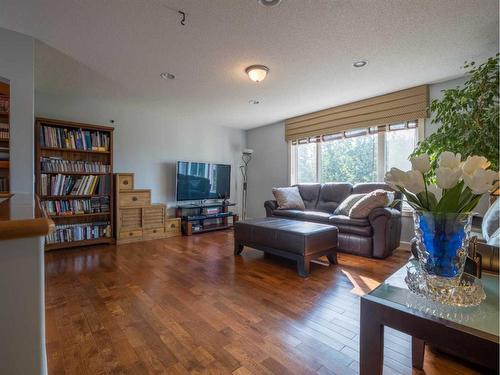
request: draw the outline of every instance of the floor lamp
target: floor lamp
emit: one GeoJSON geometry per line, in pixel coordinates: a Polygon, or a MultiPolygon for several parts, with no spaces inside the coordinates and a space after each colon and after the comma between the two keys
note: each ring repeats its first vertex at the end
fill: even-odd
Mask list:
{"type": "Polygon", "coordinates": [[[252,158],[253,150],[251,149],[245,149],[242,153],[242,157],[243,165],[240,166],[240,170],[242,174],[243,179],[242,210],[242,220],[246,219],[247,213],[247,190],[248,174],[247,176],[248,169],[248,165],[252,158]]]}

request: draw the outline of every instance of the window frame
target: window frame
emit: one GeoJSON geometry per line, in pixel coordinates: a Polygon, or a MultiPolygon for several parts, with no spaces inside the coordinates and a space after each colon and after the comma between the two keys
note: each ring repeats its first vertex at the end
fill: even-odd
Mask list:
{"type": "MultiPolygon", "coordinates": [[[[386,152],[385,142],[386,138],[386,132],[379,132],[377,135],[377,161],[376,165],[377,169],[377,181],[383,181],[385,174],[386,152]]],[[[288,163],[289,169],[288,174],[289,184],[297,184],[298,164],[297,149],[293,147],[292,141],[288,141],[288,163]]],[[[316,179],[315,183],[319,183],[321,168],[321,150],[318,146],[322,141],[316,143],[316,169],[315,173],[316,179]]],[[[419,142],[425,138],[425,119],[417,119],[417,128],[416,126],[417,137],[416,141],[419,142]]],[[[404,206],[402,211],[408,214],[414,211],[410,208],[404,206]]]]}

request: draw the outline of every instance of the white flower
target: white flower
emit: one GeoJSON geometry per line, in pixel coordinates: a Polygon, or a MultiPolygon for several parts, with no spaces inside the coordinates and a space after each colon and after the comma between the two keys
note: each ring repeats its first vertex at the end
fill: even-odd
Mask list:
{"type": "Polygon", "coordinates": [[[420,171],[416,170],[412,170],[405,173],[406,175],[405,185],[404,187],[411,192],[415,194],[417,194],[424,191],[425,189],[424,179],[422,174],[420,171]]]}
{"type": "Polygon", "coordinates": [[[384,180],[389,186],[395,190],[399,190],[398,186],[405,187],[406,179],[407,179],[406,172],[403,171],[397,168],[392,167],[385,175],[384,180]]]}
{"type": "Polygon", "coordinates": [[[483,194],[493,189],[493,182],[499,178],[498,173],[494,171],[490,170],[486,170],[481,168],[477,168],[472,174],[463,173],[463,177],[465,185],[471,189],[474,194],[479,195],[483,194]]]}
{"type": "Polygon", "coordinates": [[[452,169],[459,168],[461,163],[461,155],[460,153],[454,154],[453,153],[449,151],[444,151],[446,152],[441,153],[439,157],[438,162],[439,167],[443,167],[452,169]]]}
{"type": "Polygon", "coordinates": [[[424,174],[428,172],[430,170],[431,166],[429,157],[427,154],[423,154],[416,157],[410,159],[411,165],[412,163],[412,168],[413,170],[417,170],[423,173],[424,174]]]}
{"type": "Polygon", "coordinates": [[[462,167],[464,174],[468,174],[466,175],[472,176],[476,170],[480,169],[484,170],[488,168],[491,164],[485,157],[481,156],[468,156],[462,167]]]}
{"type": "Polygon", "coordinates": [[[436,176],[437,184],[440,188],[445,189],[449,189],[455,186],[458,182],[462,174],[462,170],[458,167],[454,168],[443,167],[439,167],[436,171],[436,176]]]}

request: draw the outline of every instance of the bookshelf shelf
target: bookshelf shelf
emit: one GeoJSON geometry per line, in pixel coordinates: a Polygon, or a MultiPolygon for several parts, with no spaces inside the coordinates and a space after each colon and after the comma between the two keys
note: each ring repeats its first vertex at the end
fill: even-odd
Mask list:
{"type": "Polygon", "coordinates": [[[110,196],[109,194],[105,194],[103,195],[41,195],[39,196],[41,200],[51,200],[51,199],[55,200],[64,199],[62,200],[69,199],[87,199],[99,197],[103,197],[110,196]]]}
{"type": "Polygon", "coordinates": [[[51,172],[41,171],[41,174],[46,174],[55,175],[59,174],[64,175],[83,175],[81,176],[90,175],[112,175],[112,173],[104,172],[51,172]]]}
{"type": "Polygon", "coordinates": [[[53,219],[68,219],[86,217],[106,216],[107,216],[111,214],[110,212],[102,212],[98,213],[91,213],[83,214],[63,215],[48,215],[53,219]]]}
{"type": "Polygon", "coordinates": [[[109,155],[111,151],[100,151],[88,150],[74,149],[66,148],[46,147],[40,147],[41,152],[42,151],[53,151],[60,152],[77,153],[96,154],[100,154],[109,155]]]}
{"type": "Polygon", "coordinates": [[[113,232],[114,211],[113,182],[113,128],[102,126],[42,118],[36,118],[35,123],[35,154],[36,192],[41,200],[52,207],[49,211],[68,212],[73,209],[81,212],[77,200],[96,200],[105,206],[106,212],[102,212],[71,214],[53,214],[49,216],[56,221],[56,231],[49,237],[61,242],[46,244],[45,250],[51,250],[99,244],[114,243],[113,232]],[[79,169],[82,164],[101,164],[110,166],[110,172],[74,172],[70,170],[79,169]],[[84,239],[94,232],[93,228],[99,228],[100,238],[84,239]],[[41,169],[49,166],[67,171],[56,171],[46,172],[41,169]],[[49,193],[77,191],[77,194],[70,194],[53,195],[49,193]],[[84,148],[103,147],[107,151],[89,150],[84,148]],[[95,176],[96,183],[91,182],[94,178],[85,176],[95,176]],[[82,163],[76,168],[72,167],[76,163],[82,163]],[[68,238],[76,239],[68,242],[68,238]]]}

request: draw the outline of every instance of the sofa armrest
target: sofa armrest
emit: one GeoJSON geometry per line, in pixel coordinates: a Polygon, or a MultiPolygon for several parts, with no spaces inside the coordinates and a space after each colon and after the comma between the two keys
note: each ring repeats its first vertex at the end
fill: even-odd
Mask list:
{"type": "Polygon", "coordinates": [[[374,208],[369,215],[368,219],[373,229],[373,256],[379,258],[384,258],[391,255],[393,250],[400,246],[401,226],[401,213],[399,210],[386,207],[374,208]]]}
{"type": "Polygon", "coordinates": [[[267,200],[266,202],[265,200],[264,206],[266,211],[266,215],[267,217],[271,217],[273,215],[274,209],[275,211],[278,207],[278,205],[276,201],[274,200],[267,200]]]}

